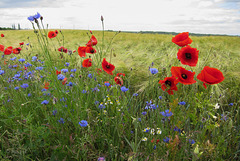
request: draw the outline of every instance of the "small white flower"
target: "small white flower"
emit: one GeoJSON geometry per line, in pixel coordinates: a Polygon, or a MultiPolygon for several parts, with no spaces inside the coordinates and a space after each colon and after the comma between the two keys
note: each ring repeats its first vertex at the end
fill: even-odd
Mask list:
{"type": "Polygon", "coordinates": [[[147,138],[145,137],[141,139],[143,140],[141,141],[147,141],[147,138]]]}
{"type": "Polygon", "coordinates": [[[220,107],[218,103],[215,105],[215,109],[219,109],[219,107],[220,107]]]}
{"type": "Polygon", "coordinates": [[[163,132],[160,130],[161,129],[157,130],[157,134],[161,134],[163,132]]]}
{"type": "Polygon", "coordinates": [[[155,135],[155,129],[151,129],[150,134],[155,135]]]}

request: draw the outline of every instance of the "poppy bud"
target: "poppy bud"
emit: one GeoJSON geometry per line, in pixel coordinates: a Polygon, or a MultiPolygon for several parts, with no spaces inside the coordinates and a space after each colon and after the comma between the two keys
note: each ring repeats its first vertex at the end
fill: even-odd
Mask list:
{"type": "Polygon", "coordinates": [[[41,22],[43,19],[42,15],[40,18],[41,22]]]}
{"type": "Polygon", "coordinates": [[[38,23],[38,20],[36,18],[34,19],[35,23],[38,23]]]}
{"type": "Polygon", "coordinates": [[[104,19],[102,15],[101,17],[101,21],[105,20],[104,19]]]}

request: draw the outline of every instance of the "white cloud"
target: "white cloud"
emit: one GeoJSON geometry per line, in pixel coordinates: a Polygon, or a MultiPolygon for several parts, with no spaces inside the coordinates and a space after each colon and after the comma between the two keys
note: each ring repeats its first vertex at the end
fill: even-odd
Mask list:
{"type": "Polygon", "coordinates": [[[0,24],[6,26],[10,26],[14,23],[20,23],[23,28],[31,28],[31,24],[27,19],[28,16],[38,12],[44,16],[44,22],[49,24],[49,28],[67,28],[99,30],[101,29],[100,15],[103,15],[105,19],[105,29],[117,30],[140,31],[140,30],[169,31],[181,32],[186,31],[198,33],[230,34],[236,34],[240,35],[240,17],[240,7],[236,9],[236,5],[233,9],[229,9],[229,5],[223,5],[226,3],[234,3],[238,4],[238,1],[230,0],[167,0],[169,1],[161,0],[150,0],[146,1],[126,0],[119,1],[109,0],[93,0],[89,1],[69,0],[40,0],[33,3],[35,7],[15,8],[13,13],[13,8],[1,8],[0,13],[1,17],[0,24]]]}

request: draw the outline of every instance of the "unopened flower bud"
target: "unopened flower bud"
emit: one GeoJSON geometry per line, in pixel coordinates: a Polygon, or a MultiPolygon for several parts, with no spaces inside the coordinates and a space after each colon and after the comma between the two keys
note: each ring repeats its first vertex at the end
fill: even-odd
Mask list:
{"type": "Polygon", "coordinates": [[[104,19],[102,15],[101,17],[101,21],[105,20],[104,19]]]}
{"type": "Polygon", "coordinates": [[[40,18],[41,22],[43,19],[42,15],[40,18]]]}

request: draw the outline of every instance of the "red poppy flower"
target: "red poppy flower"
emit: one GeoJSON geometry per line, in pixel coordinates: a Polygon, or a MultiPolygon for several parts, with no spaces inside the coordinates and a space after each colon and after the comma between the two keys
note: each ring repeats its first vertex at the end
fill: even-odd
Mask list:
{"type": "Polygon", "coordinates": [[[177,54],[178,59],[180,60],[182,64],[192,66],[196,66],[196,65],[198,61],[198,57],[199,51],[195,48],[191,48],[188,44],[187,46],[180,49],[179,50],[177,54]]]}
{"type": "Polygon", "coordinates": [[[59,31],[55,30],[55,33],[58,34],[58,32],[59,31]]]}
{"type": "Polygon", "coordinates": [[[4,65],[7,65],[8,60],[6,58],[4,61],[4,65]]]}
{"type": "Polygon", "coordinates": [[[63,85],[65,85],[67,81],[67,77],[65,77],[62,82],[63,85]]]}
{"type": "Polygon", "coordinates": [[[22,49],[19,47],[18,48],[14,48],[13,50],[13,54],[19,54],[22,49]]]}
{"type": "Polygon", "coordinates": [[[150,141],[153,143],[154,142],[154,138],[150,141]]]}
{"type": "Polygon", "coordinates": [[[91,67],[92,65],[92,59],[88,58],[90,59],[87,59],[83,60],[82,65],[84,67],[91,67]]]}
{"type": "Polygon", "coordinates": [[[44,86],[45,89],[49,89],[49,83],[47,81],[44,86]]]}
{"type": "Polygon", "coordinates": [[[56,70],[56,75],[62,74],[61,73],[61,71],[56,70]]]}
{"type": "Polygon", "coordinates": [[[73,53],[77,52],[75,51],[77,50],[73,50],[73,53]]]}
{"type": "Polygon", "coordinates": [[[59,49],[58,47],[58,51],[61,52],[68,53],[66,52],[68,51],[66,47],[65,49],[62,45],[59,49]]]}
{"type": "Polygon", "coordinates": [[[123,76],[125,76],[125,74],[123,73],[117,73],[117,75],[118,77],[123,76]]]}
{"type": "Polygon", "coordinates": [[[114,80],[116,83],[117,84],[121,86],[123,85],[123,81],[121,77],[116,76],[114,79],[114,80]]]}
{"type": "Polygon", "coordinates": [[[186,85],[196,83],[196,79],[195,81],[194,78],[195,72],[193,72],[189,71],[182,67],[174,67],[174,65],[171,69],[171,72],[173,76],[177,77],[179,82],[186,85]]]}
{"type": "Polygon", "coordinates": [[[171,76],[173,77],[167,77],[163,80],[161,80],[160,79],[159,84],[161,84],[161,87],[164,92],[167,88],[167,93],[168,91],[169,95],[173,95],[173,90],[177,91],[178,90],[176,85],[178,82],[178,81],[175,76],[171,76]]]}
{"type": "Polygon", "coordinates": [[[95,46],[97,44],[97,40],[95,36],[93,34],[91,38],[86,45],[87,46],[95,46]]]}
{"type": "Polygon", "coordinates": [[[79,46],[78,51],[79,56],[82,57],[86,57],[86,47],[85,46],[83,47],[79,46]]]}
{"type": "Polygon", "coordinates": [[[115,66],[106,61],[105,57],[102,62],[102,67],[104,71],[111,75],[113,75],[112,71],[115,69],[115,66]]]}
{"type": "Polygon", "coordinates": [[[0,51],[3,52],[4,52],[4,46],[0,44],[0,51]]]}
{"type": "Polygon", "coordinates": [[[3,34],[1,34],[1,37],[5,37],[5,35],[3,34]]]}
{"type": "Polygon", "coordinates": [[[179,34],[172,38],[172,42],[176,44],[181,47],[185,46],[192,43],[192,41],[189,37],[189,32],[182,32],[184,33],[179,33],[179,34]]]}
{"type": "Polygon", "coordinates": [[[56,32],[52,31],[49,31],[48,33],[48,37],[51,39],[57,36],[56,32]]]}
{"type": "Polygon", "coordinates": [[[197,79],[198,79],[203,82],[203,86],[206,88],[207,88],[206,84],[213,85],[211,84],[216,84],[221,82],[225,79],[221,71],[215,68],[212,68],[208,66],[205,66],[203,70],[202,70],[200,74],[198,74],[197,79]]]}
{"type": "Polygon", "coordinates": [[[96,50],[92,47],[91,46],[87,46],[85,52],[88,53],[92,54],[96,53],[96,50]]]}
{"type": "Polygon", "coordinates": [[[96,71],[99,76],[101,74],[99,73],[103,71],[102,70],[98,68],[97,67],[96,71]]]}
{"type": "Polygon", "coordinates": [[[4,55],[10,55],[12,52],[12,46],[8,47],[7,47],[4,52],[4,55]]]}
{"type": "Polygon", "coordinates": [[[18,43],[20,44],[20,46],[24,45],[24,42],[18,43]]]}

